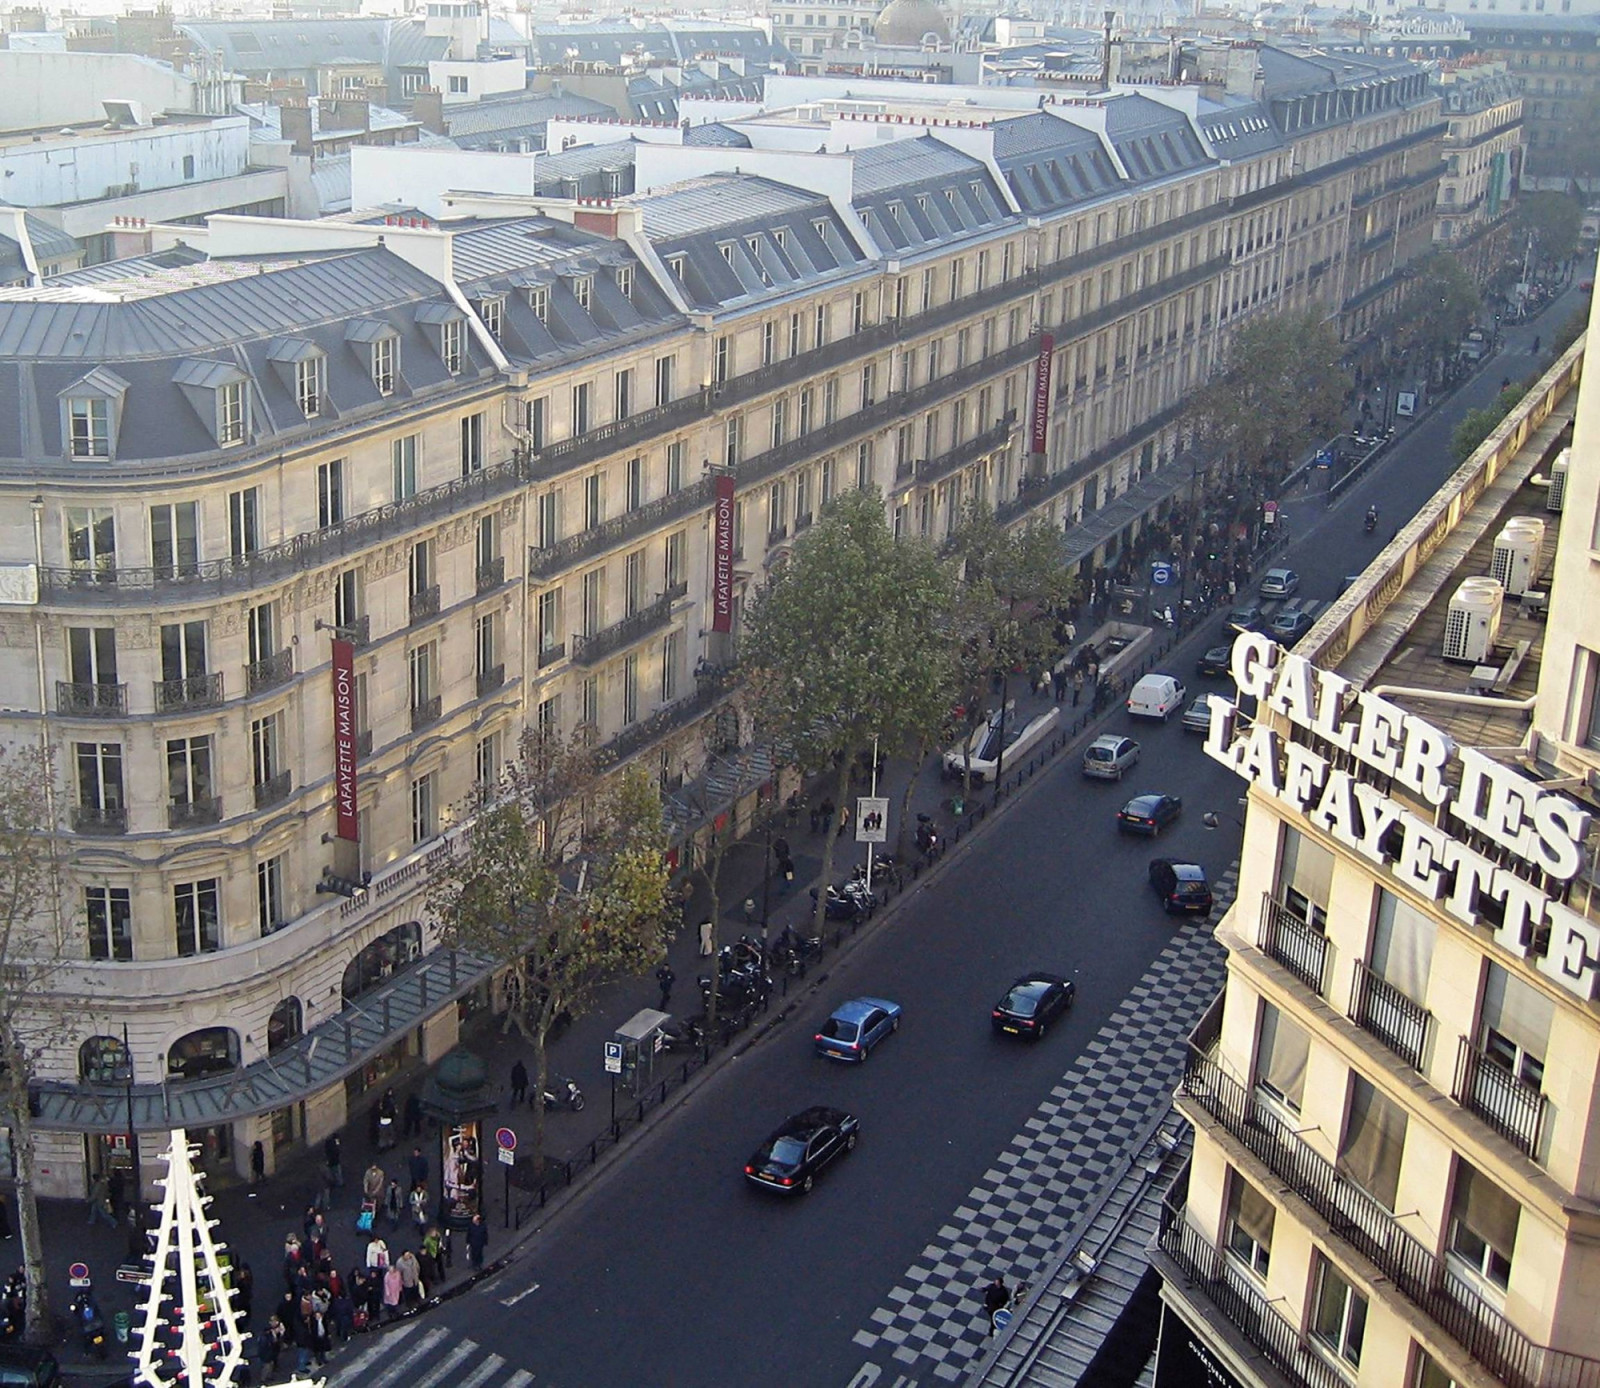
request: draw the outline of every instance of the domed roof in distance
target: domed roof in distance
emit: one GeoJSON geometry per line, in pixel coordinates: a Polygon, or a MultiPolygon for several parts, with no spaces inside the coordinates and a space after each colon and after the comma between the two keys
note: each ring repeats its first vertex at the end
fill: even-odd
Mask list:
{"type": "Polygon", "coordinates": [[[933,34],[943,43],[951,39],[948,17],[934,0],[893,0],[878,14],[874,27],[875,37],[880,44],[916,46],[921,44],[926,35],[933,34]]]}

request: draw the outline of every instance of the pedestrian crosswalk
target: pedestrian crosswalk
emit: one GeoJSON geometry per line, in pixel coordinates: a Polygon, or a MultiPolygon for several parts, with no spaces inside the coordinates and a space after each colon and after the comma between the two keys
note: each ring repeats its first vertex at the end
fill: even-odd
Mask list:
{"type": "Polygon", "coordinates": [[[328,1388],[527,1388],[535,1382],[535,1374],[524,1368],[509,1365],[506,1360],[467,1337],[458,1338],[448,1326],[413,1320],[375,1336],[349,1360],[335,1363],[327,1379],[328,1388]]]}

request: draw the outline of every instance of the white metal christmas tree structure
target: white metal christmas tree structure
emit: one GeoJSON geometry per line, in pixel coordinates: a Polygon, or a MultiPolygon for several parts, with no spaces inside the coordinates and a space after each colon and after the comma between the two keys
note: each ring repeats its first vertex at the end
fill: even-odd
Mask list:
{"type": "MultiPolygon", "coordinates": [[[[194,1154],[183,1130],[172,1130],[166,1155],[167,1175],[155,1181],[163,1190],[150,1279],[144,1305],[144,1320],[136,1335],[134,1381],[146,1388],[234,1388],[244,1360],[244,1335],[233,1305],[233,1291],[226,1281],[225,1247],[211,1235],[216,1222],[205,1213],[212,1197],[202,1193],[192,1159],[194,1154]]],[[[309,1380],[294,1378],[289,1387],[321,1388],[309,1380]]]]}

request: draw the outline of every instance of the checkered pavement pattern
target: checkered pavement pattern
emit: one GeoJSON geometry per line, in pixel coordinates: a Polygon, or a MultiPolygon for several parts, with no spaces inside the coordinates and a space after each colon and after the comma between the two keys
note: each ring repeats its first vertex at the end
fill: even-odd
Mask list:
{"type": "Polygon", "coordinates": [[[924,1380],[955,1382],[985,1346],[989,1326],[977,1297],[999,1269],[1011,1280],[1034,1280],[1160,1105],[1165,1106],[1181,1075],[1185,1039],[1223,984],[1225,958],[1212,930],[1237,893],[1237,865],[1213,885],[1217,904],[1210,922],[1186,924],[1151,966],[1033,1116],[853,1339],[879,1363],[924,1380]]]}

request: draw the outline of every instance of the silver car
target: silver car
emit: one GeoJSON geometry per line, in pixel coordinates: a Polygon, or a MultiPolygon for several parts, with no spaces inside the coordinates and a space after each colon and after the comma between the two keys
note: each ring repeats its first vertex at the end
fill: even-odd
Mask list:
{"type": "Polygon", "coordinates": [[[1082,767],[1083,774],[1088,777],[1120,781],[1125,773],[1139,762],[1141,748],[1137,742],[1125,736],[1108,734],[1096,738],[1085,750],[1082,767]]]}

